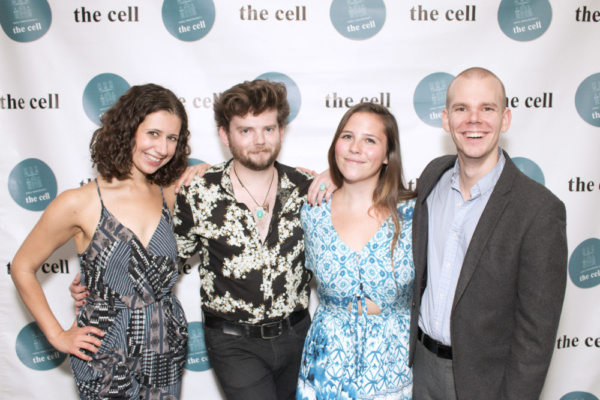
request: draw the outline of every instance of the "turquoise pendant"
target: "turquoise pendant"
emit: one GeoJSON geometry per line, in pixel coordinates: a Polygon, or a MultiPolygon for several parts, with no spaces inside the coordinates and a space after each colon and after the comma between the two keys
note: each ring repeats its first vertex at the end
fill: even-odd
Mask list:
{"type": "Polygon", "coordinates": [[[256,211],[256,215],[257,219],[261,220],[264,217],[265,213],[263,207],[258,207],[256,211]]]}

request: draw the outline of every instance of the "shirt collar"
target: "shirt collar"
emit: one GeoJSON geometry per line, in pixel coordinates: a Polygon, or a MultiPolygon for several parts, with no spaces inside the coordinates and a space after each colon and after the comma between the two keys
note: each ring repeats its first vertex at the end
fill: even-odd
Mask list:
{"type": "MultiPolygon", "coordinates": [[[[492,170],[478,181],[470,190],[472,200],[482,195],[486,195],[493,190],[501,174],[506,161],[505,157],[501,148],[498,146],[498,154],[499,158],[497,163],[492,170]]],[[[458,178],[460,169],[458,159],[457,157],[451,175],[451,188],[460,192],[459,180],[458,178]]]]}
{"type": "MultiPolygon", "coordinates": [[[[274,165],[277,171],[278,178],[277,187],[278,193],[278,197],[282,196],[287,198],[288,193],[292,191],[296,186],[289,178],[279,162],[275,160],[274,165]]],[[[223,169],[221,179],[221,185],[227,193],[228,193],[233,197],[235,197],[233,186],[231,181],[233,172],[232,170],[233,164],[233,157],[228,161],[227,161],[223,169]]]]}

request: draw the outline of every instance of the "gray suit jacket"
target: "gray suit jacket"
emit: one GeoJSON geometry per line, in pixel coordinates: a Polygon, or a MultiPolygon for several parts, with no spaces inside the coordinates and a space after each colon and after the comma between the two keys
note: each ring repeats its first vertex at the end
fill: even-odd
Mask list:
{"type": "MultiPolygon", "coordinates": [[[[543,386],[553,351],[566,286],[567,266],[566,213],[564,204],[546,188],[525,176],[505,153],[506,164],[475,230],[467,251],[457,285],[451,315],[451,334],[456,391],[459,400],[489,400],[493,399],[520,400],[538,400],[543,386]]],[[[415,288],[413,297],[410,339],[410,361],[414,358],[421,298],[426,282],[428,227],[428,213],[426,199],[443,173],[453,167],[457,156],[445,156],[434,160],[425,169],[418,181],[418,195],[413,218],[413,236],[415,275],[415,288]]]]}

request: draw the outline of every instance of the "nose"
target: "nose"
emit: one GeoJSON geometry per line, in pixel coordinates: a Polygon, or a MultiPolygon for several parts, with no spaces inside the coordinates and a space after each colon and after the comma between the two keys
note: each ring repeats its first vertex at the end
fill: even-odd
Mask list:
{"type": "Polygon", "coordinates": [[[159,138],[155,143],[155,151],[161,156],[166,156],[168,152],[168,139],[166,138],[159,138]]]}
{"type": "Polygon", "coordinates": [[[353,153],[359,153],[360,151],[360,144],[358,140],[353,139],[350,144],[349,150],[353,153]]]}
{"type": "Polygon", "coordinates": [[[265,134],[262,130],[258,130],[254,137],[255,146],[256,145],[263,145],[265,142],[265,134]]]}
{"type": "Polygon", "coordinates": [[[469,116],[469,121],[473,123],[476,123],[480,121],[480,117],[479,110],[475,109],[473,110],[471,110],[469,116]]]}

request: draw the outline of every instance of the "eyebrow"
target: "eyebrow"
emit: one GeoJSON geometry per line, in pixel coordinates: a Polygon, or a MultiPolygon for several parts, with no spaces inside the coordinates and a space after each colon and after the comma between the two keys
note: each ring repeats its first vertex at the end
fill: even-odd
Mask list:
{"type": "Polygon", "coordinates": [[[163,129],[148,127],[150,128],[146,128],[146,131],[151,131],[158,132],[164,134],[170,135],[174,135],[178,137],[179,137],[180,133],[180,132],[169,133],[165,131],[161,130],[163,129]]]}
{"type": "MultiPolygon", "coordinates": [[[[468,107],[467,103],[459,102],[457,103],[451,104],[451,108],[460,107],[468,107]]],[[[488,106],[499,107],[499,105],[497,103],[493,102],[486,102],[480,105],[483,106],[488,106]]]]}
{"type": "MultiPolygon", "coordinates": [[[[259,128],[261,127],[249,126],[245,126],[241,125],[234,128],[237,129],[241,129],[239,130],[250,129],[254,129],[259,128]]],[[[278,124],[274,124],[270,125],[267,125],[262,128],[275,128],[275,130],[278,126],[278,124]]]]}
{"type": "Polygon", "coordinates": [[[350,133],[355,134],[357,135],[362,134],[369,137],[378,138],[378,135],[376,134],[365,132],[356,132],[352,130],[348,129],[345,129],[341,131],[340,135],[344,133],[350,133]]]}

